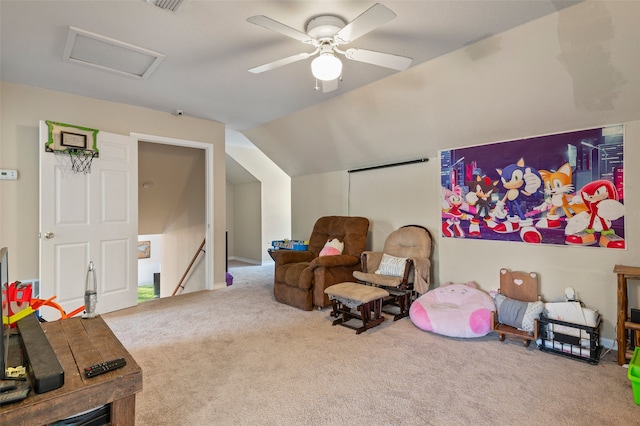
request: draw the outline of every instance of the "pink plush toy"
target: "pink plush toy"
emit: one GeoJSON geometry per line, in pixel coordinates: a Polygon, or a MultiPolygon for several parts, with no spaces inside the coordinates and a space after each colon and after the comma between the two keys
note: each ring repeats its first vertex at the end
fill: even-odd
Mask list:
{"type": "Polygon", "coordinates": [[[488,294],[476,288],[475,283],[471,282],[465,284],[455,284],[447,283],[420,296],[410,307],[410,317],[413,323],[420,329],[451,337],[471,338],[484,336],[491,331],[491,312],[496,310],[495,304],[488,294]]]}
{"type": "Polygon", "coordinates": [[[333,239],[326,242],[322,250],[320,251],[319,256],[339,255],[342,254],[344,247],[344,243],[340,241],[336,238],[333,239]]]}

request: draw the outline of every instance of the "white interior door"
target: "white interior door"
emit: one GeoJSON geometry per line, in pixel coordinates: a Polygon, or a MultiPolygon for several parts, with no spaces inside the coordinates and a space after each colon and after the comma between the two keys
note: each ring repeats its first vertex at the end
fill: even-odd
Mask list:
{"type": "MultiPolygon", "coordinates": [[[[137,222],[138,212],[137,197],[137,140],[132,137],[101,132],[96,136],[100,157],[93,160],[90,173],[75,173],[71,170],[69,158],[44,151],[48,137],[48,128],[46,122],[40,121],[40,298],[45,299],[56,296],[55,300],[68,313],[83,305],[86,275],[89,262],[93,261],[96,269],[98,285],[97,313],[105,313],[135,305],[137,301],[137,222]]],[[[42,308],[41,313],[45,319],[59,319],[59,314],[52,310],[42,308]]]]}

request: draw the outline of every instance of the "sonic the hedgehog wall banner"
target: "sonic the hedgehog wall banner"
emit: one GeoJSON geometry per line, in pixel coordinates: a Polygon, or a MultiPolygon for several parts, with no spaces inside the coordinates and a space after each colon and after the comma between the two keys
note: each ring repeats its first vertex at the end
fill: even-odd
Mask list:
{"type": "Polygon", "coordinates": [[[624,167],[623,163],[624,125],[604,127],[456,149],[440,151],[441,171],[442,235],[446,238],[465,238],[574,246],[588,246],[615,249],[625,249],[624,167]]]}

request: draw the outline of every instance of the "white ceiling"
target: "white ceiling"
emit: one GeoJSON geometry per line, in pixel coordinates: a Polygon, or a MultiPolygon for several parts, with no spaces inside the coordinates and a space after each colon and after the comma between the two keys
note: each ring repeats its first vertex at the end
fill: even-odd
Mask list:
{"type": "MultiPolygon", "coordinates": [[[[0,72],[1,80],[169,112],[181,110],[185,115],[222,122],[231,130],[247,130],[391,75],[396,71],[362,63],[344,60],[343,80],[337,90],[329,93],[314,90],[315,82],[310,71],[310,59],[259,74],[248,73],[249,68],[298,53],[311,51],[308,45],[247,22],[246,17],[264,15],[303,32],[309,19],[320,14],[335,14],[350,22],[376,2],[372,1],[209,1],[185,0],[175,12],[163,10],[142,0],[14,1],[0,0],[1,21],[0,72]],[[165,58],[147,79],[138,79],[96,69],[62,60],[70,26],[164,54],[165,58]]],[[[479,40],[551,13],[577,2],[539,0],[389,1],[382,2],[397,14],[397,18],[345,47],[355,47],[412,57],[414,66],[479,40]]]]}

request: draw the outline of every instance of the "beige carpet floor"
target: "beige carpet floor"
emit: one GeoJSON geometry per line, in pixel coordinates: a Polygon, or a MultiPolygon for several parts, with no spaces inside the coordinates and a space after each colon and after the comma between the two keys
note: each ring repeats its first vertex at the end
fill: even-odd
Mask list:
{"type": "Polygon", "coordinates": [[[640,407],[635,404],[627,370],[617,365],[614,351],[606,354],[597,366],[539,351],[533,344],[525,349],[520,341],[499,342],[494,334],[477,339],[455,339],[420,331],[408,318],[395,322],[389,321],[360,335],[344,327],[332,326],[329,310],[306,312],[275,302],[272,291],[273,266],[243,266],[235,261],[229,266],[235,284],[221,290],[197,292],[145,302],[135,307],[108,314],[103,317],[143,369],[143,391],[137,395],[136,425],[507,425],[524,424],[547,425],[640,425],[640,407]]]}

